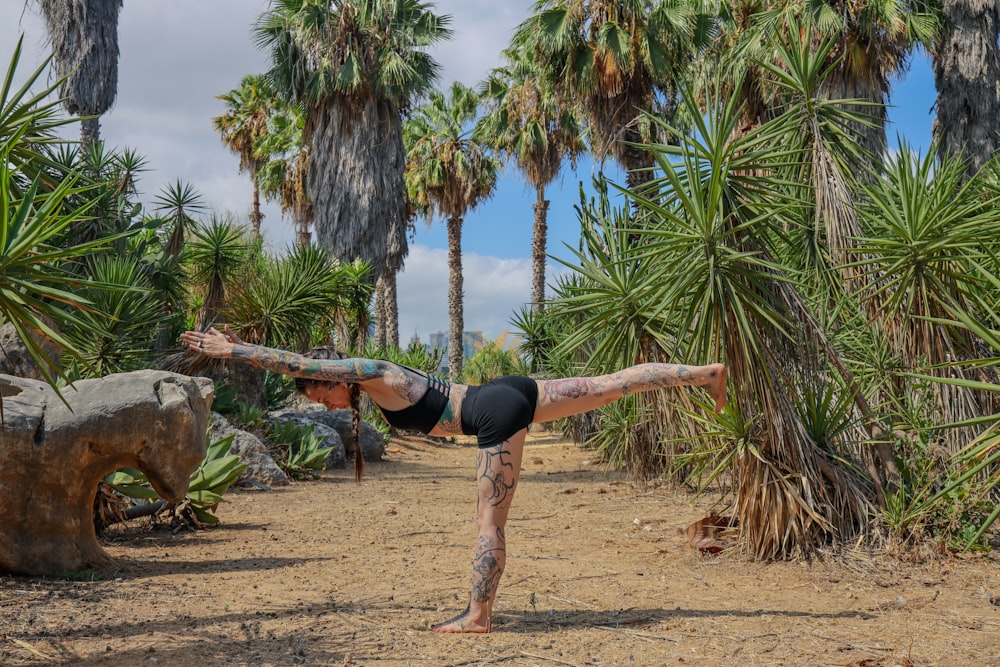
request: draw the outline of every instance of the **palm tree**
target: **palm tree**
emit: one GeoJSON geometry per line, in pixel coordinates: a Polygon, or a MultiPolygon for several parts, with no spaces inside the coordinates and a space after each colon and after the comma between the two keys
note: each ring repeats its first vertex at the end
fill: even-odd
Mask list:
{"type": "MultiPolygon", "coordinates": [[[[718,20],[719,29],[712,52],[723,57],[720,69],[734,81],[740,81],[740,93],[746,104],[746,128],[773,117],[777,112],[771,108],[778,95],[767,86],[766,78],[755,77],[759,60],[781,66],[779,48],[801,38],[801,30],[808,29],[817,45],[824,40],[833,40],[817,99],[842,100],[847,110],[860,117],[850,125],[871,167],[876,168],[887,148],[885,106],[890,100],[892,78],[904,72],[914,50],[919,47],[931,49],[939,23],[939,17],[934,0],[898,0],[852,3],[841,0],[807,0],[803,2],[776,1],[762,5],[754,0],[737,0],[726,6],[718,20]]],[[[710,59],[701,69],[714,69],[714,61],[710,59]]]]}
{"type": "Polygon", "coordinates": [[[533,275],[532,286],[532,307],[536,312],[543,308],[545,295],[545,275],[548,201],[545,197],[545,189],[560,173],[565,158],[575,167],[576,158],[585,150],[580,123],[574,108],[558,105],[553,93],[535,71],[529,51],[509,49],[503,53],[508,64],[493,71],[484,84],[488,110],[477,123],[476,136],[503,155],[513,158],[528,182],[535,190],[532,254],[533,275]]]}
{"type": "Polygon", "coordinates": [[[513,41],[516,48],[529,50],[542,75],[558,92],[564,104],[579,103],[586,117],[591,150],[598,159],[611,155],[628,171],[628,184],[636,185],[650,178],[643,170],[653,165],[648,153],[635,145],[652,139],[655,127],[642,112],[649,112],[672,119],[677,103],[675,81],[699,48],[706,43],[710,24],[698,10],[696,3],[656,0],[538,0],[533,8],[534,14],[517,28],[513,41]]]}
{"type": "Polygon", "coordinates": [[[260,188],[257,177],[268,158],[258,152],[258,147],[268,130],[268,123],[275,101],[275,96],[266,77],[259,75],[247,75],[241,80],[240,87],[217,97],[226,104],[226,113],[213,118],[213,125],[220,135],[224,144],[239,157],[239,171],[249,174],[253,187],[253,197],[250,221],[254,235],[259,238],[263,215],[260,209],[260,188]]]}
{"type": "Polygon", "coordinates": [[[309,145],[308,190],[318,243],[346,263],[360,257],[370,264],[375,279],[385,272],[398,270],[406,254],[404,165],[406,157],[402,139],[402,115],[416,97],[428,90],[437,77],[439,66],[426,52],[426,48],[449,37],[448,17],[434,15],[427,4],[412,0],[278,0],[259,20],[254,29],[258,45],[270,51],[273,65],[267,75],[280,93],[305,107],[304,144],[309,145]]]}
{"type": "Polygon", "coordinates": [[[464,349],[463,289],[461,236],[463,219],[466,213],[491,196],[495,188],[500,162],[472,137],[471,126],[476,117],[479,99],[473,89],[455,81],[446,95],[439,91],[432,92],[426,104],[416,109],[404,125],[404,132],[407,149],[407,180],[408,192],[416,210],[427,210],[446,219],[448,236],[449,288],[449,376],[456,380],[461,377],[464,349]]]}
{"type": "Polygon", "coordinates": [[[968,159],[968,175],[972,175],[994,155],[1000,143],[995,120],[1000,116],[1000,44],[1000,6],[994,3],[965,0],[943,0],[944,29],[932,53],[936,87],[938,92],[933,130],[940,153],[956,155],[964,152],[968,159]]]}
{"type": "Polygon", "coordinates": [[[283,215],[290,215],[296,230],[297,246],[302,247],[311,244],[312,238],[310,230],[313,214],[313,207],[308,195],[307,174],[309,159],[309,147],[303,141],[305,114],[303,107],[297,104],[288,105],[279,99],[269,119],[267,131],[257,138],[255,149],[259,155],[266,157],[257,175],[257,182],[265,199],[278,201],[283,215]]]}
{"type": "Polygon", "coordinates": [[[53,51],[57,78],[61,79],[60,94],[69,113],[81,117],[81,140],[85,145],[99,142],[99,116],[111,108],[117,96],[119,51],[118,42],[118,19],[123,0],[38,0],[44,15],[53,51]]]}

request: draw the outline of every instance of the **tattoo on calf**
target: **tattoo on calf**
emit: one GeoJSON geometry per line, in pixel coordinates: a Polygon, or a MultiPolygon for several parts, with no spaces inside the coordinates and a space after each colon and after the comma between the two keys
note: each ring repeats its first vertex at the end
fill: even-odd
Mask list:
{"type": "Polygon", "coordinates": [[[477,451],[477,465],[479,477],[480,499],[485,501],[495,508],[504,508],[509,507],[517,482],[517,475],[513,465],[508,459],[511,455],[507,441],[498,447],[482,448],[477,451]]]}
{"type": "Polygon", "coordinates": [[[503,571],[502,565],[505,561],[505,537],[502,529],[497,526],[495,537],[488,534],[480,535],[475,552],[472,571],[472,599],[477,602],[484,603],[490,602],[495,596],[503,571]]]}

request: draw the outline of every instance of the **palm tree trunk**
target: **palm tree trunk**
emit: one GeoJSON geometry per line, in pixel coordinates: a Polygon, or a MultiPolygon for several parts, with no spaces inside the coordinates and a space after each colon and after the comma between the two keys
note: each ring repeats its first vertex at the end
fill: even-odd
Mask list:
{"type": "Polygon", "coordinates": [[[96,146],[100,140],[100,126],[99,117],[89,117],[80,122],[81,142],[82,146],[96,146]]]}
{"type": "Polygon", "coordinates": [[[307,246],[311,241],[311,233],[309,230],[309,222],[306,220],[298,220],[296,223],[296,235],[298,247],[303,248],[307,246]]]}
{"type": "Polygon", "coordinates": [[[253,180],[253,194],[252,209],[249,217],[254,237],[258,241],[261,237],[260,230],[262,221],[264,217],[260,205],[260,189],[255,177],[253,180]]]}
{"type": "Polygon", "coordinates": [[[550,202],[544,198],[544,187],[536,187],[536,202],[533,207],[534,211],[534,218],[532,252],[533,273],[532,294],[532,310],[535,314],[543,311],[545,294],[545,278],[547,231],[547,212],[550,202]]]}
{"type": "Polygon", "coordinates": [[[376,279],[389,268],[389,242],[394,229],[405,228],[405,186],[403,178],[406,157],[402,137],[400,113],[373,98],[362,103],[349,104],[334,94],[325,103],[310,112],[306,126],[311,148],[308,171],[309,195],[313,205],[313,221],[317,242],[342,262],[352,262],[358,258],[371,263],[372,277],[376,279]]]}
{"type": "Polygon", "coordinates": [[[377,279],[374,296],[375,337],[374,342],[377,349],[385,349],[387,340],[386,331],[386,288],[384,274],[377,279]]]}
{"type": "Polygon", "coordinates": [[[449,376],[452,381],[458,381],[461,377],[464,354],[463,282],[461,249],[462,217],[450,217],[447,223],[449,278],[449,309],[450,329],[448,346],[449,376]]]}
{"type": "Polygon", "coordinates": [[[81,140],[85,146],[99,142],[99,116],[112,107],[117,95],[119,50],[118,39],[118,23],[122,0],[38,0],[45,20],[53,52],[56,78],[66,78],[60,87],[60,95],[68,113],[79,116],[95,116],[81,122],[81,140]]]}
{"type": "Polygon", "coordinates": [[[849,76],[841,67],[833,70],[823,79],[817,92],[817,97],[826,100],[859,99],[873,103],[875,106],[866,106],[844,105],[851,111],[868,116],[872,124],[849,123],[851,134],[856,137],[861,146],[870,154],[872,173],[878,173],[878,167],[888,148],[886,133],[887,114],[885,104],[888,102],[888,82],[866,82],[856,77],[849,76]]]}
{"type": "Polygon", "coordinates": [[[399,347],[398,301],[397,290],[397,272],[393,270],[389,270],[383,275],[383,279],[385,288],[384,299],[384,325],[386,342],[388,346],[392,346],[399,347]]]}
{"type": "Polygon", "coordinates": [[[997,3],[980,0],[944,0],[944,33],[938,44],[933,62],[937,92],[936,115],[933,124],[933,136],[939,141],[938,150],[941,155],[964,153],[970,161],[968,171],[970,176],[992,157],[998,146],[996,121],[1000,114],[1000,44],[1000,7],[997,3]]]}

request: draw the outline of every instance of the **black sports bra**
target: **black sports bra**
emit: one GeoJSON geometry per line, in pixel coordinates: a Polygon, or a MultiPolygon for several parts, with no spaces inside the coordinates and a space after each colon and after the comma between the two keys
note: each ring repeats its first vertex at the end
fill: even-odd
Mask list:
{"type": "Polygon", "coordinates": [[[405,430],[416,430],[425,434],[429,433],[437,424],[444,412],[448,404],[450,396],[450,383],[437,377],[409,367],[402,367],[426,377],[428,382],[427,390],[417,403],[398,411],[392,411],[380,408],[387,422],[394,428],[405,430]]]}

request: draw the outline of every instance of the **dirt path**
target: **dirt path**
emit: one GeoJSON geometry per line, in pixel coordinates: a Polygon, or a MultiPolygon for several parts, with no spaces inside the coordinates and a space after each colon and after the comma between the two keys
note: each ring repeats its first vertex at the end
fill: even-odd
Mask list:
{"type": "Polygon", "coordinates": [[[700,557],[677,531],[707,513],[708,506],[679,491],[633,485],[589,462],[589,453],[551,437],[531,436],[524,459],[524,470],[507,533],[509,557],[490,636],[438,636],[426,628],[465,607],[474,528],[473,448],[411,440],[391,443],[387,462],[369,465],[363,485],[355,485],[348,470],[272,492],[231,492],[219,511],[223,528],[175,534],[128,529],[107,546],[117,563],[89,582],[0,577],[0,664],[125,665],[517,665],[558,666],[759,665],[1000,665],[1000,560],[975,556],[904,566],[857,558],[848,563],[747,564],[726,556],[700,557]]]}

